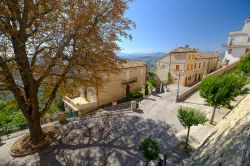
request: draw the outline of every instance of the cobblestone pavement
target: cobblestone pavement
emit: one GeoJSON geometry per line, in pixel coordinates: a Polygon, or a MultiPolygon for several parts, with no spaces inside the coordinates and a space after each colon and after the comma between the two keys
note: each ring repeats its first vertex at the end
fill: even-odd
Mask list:
{"type": "MultiPolygon", "coordinates": [[[[206,113],[207,117],[210,118],[212,110],[199,95],[199,91],[195,93],[183,102],[175,103],[177,86],[175,85],[169,85],[170,91],[162,94],[156,94],[148,96],[140,102],[138,112],[124,111],[127,113],[119,113],[116,111],[105,111],[116,116],[109,117],[104,115],[85,117],[61,127],[61,135],[57,142],[44,151],[20,158],[14,158],[9,155],[10,148],[13,143],[18,137],[4,141],[0,147],[0,163],[3,165],[86,165],[140,165],[144,165],[144,160],[140,153],[138,148],[139,144],[139,140],[145,136],[150,135],[159,140],[161,144],[161,148],[162,152],[168,151],[170,154],[168,160],[169,165],[183,165],[183,160],[188,156],[179,145],[184,139],[186,131],[179,121],[177,115],[179,106],[187,106],[196,108],[206,113]]],[[[190,139],[190,144],[195,147],[198,146],[214,126],[207,124],[197,126],[191,128],[190,139]]],[[[216,112],[215,121],[218,122],[229,112],[225,109],[220,109],[216,112]]],[[[236,101],[241,101],[242,96],[239,96],[236,101]]],[[[181,86],[180,91],[187,89],[181,86]]]]}
{"type": "Polygon", "coordinates": [[[81,118],[77,121],[71,122],[65,125],[60,128],[60,135],[57,141],[45,150],[25,157],[14,158],[9,155],[9,153],[11,146],[18,137],[10,140],[4,141],[2,146],[0,146],[0,161],[1,165],[43,165],[45,166],[50,165],[54,166],[61,165],[89,165],[94,166],[105,165],[124,166],[122,165],[131,166],[140,166],[145,165],[145,160],[139,150],[139,143],[142,138],[149,135],[157,139],[160,143],[161,151],[164,152],[167,150],[171,152],[168,156],[168,162],[171,165],[183,165],[182,160],[188,157],[188,154],[181,148],[177,146],[176,138],[171,127],[163,122],[150,119],[146,119],[136,116],[130,116],[130,114],[115,114],[111,115],[107,114],[107,115],[94,116],[86,118],[81,118]]]}
{"type": "MultiPolygon", "coordinates": [[[[134,113],[143,118],[147,119],[151,119],[161,121],[171,126],[175,132],[177,138],[181,141],[185,141],[185,137],[187,132],[185,128],[181,124],[177,116],[178,114],[178,108],[182,106],[195,108],[205,113],[208,119],[210,119],[212,112],[212,107],[208,106],[202,97],[201,98],[198,91],[182,102],[176,103],[176,97],[177,85],[169,85],[170,92],[165,93],[153,95],[149,96],[141,102],[138,111],[138,113],[134,113]]],[[[204,139],[215,126],[211,125],[208,122],[204,125],[193,126],[191,129],[189,142],[191,146],[195,148],[199,146],[204,139]]],[[[216,124],[223,119],[229,112],[230,110],[222,108],[221,109],[217,109],[214,120],[216,124]]],[[[243,96],[239,96],[236,101],[231,104],[235,105],[242,100],[243,96]]],[[[180,91],[184,91],[187,87],[180,86],[180,91]]]]}

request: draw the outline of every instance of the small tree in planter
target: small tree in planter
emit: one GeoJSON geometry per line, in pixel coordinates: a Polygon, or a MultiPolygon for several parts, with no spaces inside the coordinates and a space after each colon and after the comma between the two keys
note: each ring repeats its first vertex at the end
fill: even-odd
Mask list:
{"type": "Polygon", "coordinates": [[[146,137],[144,138],[140,141],[140,145],[139,148],[145,158],[147,159],[146,166],[150,163],[149,162],[157,159],[159,155],[160,151],[160,149],[159,142],[155,140],[149,136],[150,137],[146,137]]]}
{"type": "Polygon", "coordinates": [[[204,98],[208,105],[212,106],[213,108],[213,112],[210,120],[210,124],[213,124],[214,116],[215,116],[215,112],[218,107],[224,107],[231,108],[230,102],[232,101],[239,95],[246,92],[246,89],[243,88],[245,85],[247,81],[245,77],[240,74],[234,73],[230,73],[232,74],[225,74],[221,76],[213,76],[205,78],[201,83],[199,87],[200,95],[204,98]]]}
{"type": "Polygon", "coordinates": [[[178,117],[181,123],[185,128],[186,126],[188,130],[185,145],[186,150],[187,148],[189,135],[191,126],[197,126],[199,124],[204,124],[207,120],[206,115],[204,113],[200,112],[199,111],[194,109],[195,108],[180,107],[178,111],[178,117]]]}

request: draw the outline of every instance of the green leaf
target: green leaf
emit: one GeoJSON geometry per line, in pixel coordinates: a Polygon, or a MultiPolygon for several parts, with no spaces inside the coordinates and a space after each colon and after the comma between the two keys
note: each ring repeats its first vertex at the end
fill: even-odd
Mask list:
{"type": "Polygon", "coordinates": [[[184,107],[180,107],[178,111],[178,117],[181,123],[184,127],[189,127],[200,124],[204,124],[207,120],[206,115],[204,113],[197,110],[193,108],[184,107]]]}

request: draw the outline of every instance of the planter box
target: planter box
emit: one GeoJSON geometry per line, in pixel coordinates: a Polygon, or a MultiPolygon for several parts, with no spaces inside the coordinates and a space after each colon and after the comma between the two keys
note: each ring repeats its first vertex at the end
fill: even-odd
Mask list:
{"type": "Polygon", "coordinates": [[[131,101],[131,107],[132,111],[136,111],[137,109],[137,105],[136,101],[131,101]]]}
{"type": "Polygon", "coordinates": [[[114,100],[112,103],[112,106],[116,106],[117,104],[116,100],[115,102],[114,100]]]}

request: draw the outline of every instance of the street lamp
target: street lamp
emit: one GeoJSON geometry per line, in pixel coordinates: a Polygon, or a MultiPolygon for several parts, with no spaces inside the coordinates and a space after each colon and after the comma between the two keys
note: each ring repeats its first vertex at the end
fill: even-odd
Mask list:
{"type": "Polygon", "coordinates": [[[176,103],[179,102],[179,85],[180,77],[181,77],[185,75],[185,73],[182,69],[180,72],[179,70],[175,72],[176,76],[178,76],[178,86],[176,99],[176,103]]]}

